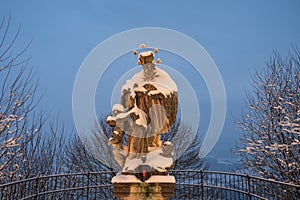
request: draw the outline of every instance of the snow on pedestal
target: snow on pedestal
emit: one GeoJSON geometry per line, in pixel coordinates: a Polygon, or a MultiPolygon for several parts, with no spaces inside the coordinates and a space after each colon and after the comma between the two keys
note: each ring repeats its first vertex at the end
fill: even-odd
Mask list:
{"type": "Polygon", "coordinates": [[[173,156],[167,157],[162,154],[164,154],[162,148],[158,147],[160,148],[150,149],[150,152],[146,154],[146,159],[144,163],[141,158],[135,158],[126,162],[121,173],[134,172],[136,168],[141,165],[148,165],[152,167],[155,171],[162,173],[167,173],[169,169],[173,166],[173,156]]]}
{"type": "MultiPolygon", "coordinates": [[[[112,184],[125,183],[144,183],[140,180],[134,175],[124,175],[120,173],[118,174],[112,178],[112,184]]],[[[168,183],[175,184],[176,182],[175,178],[174,176],[166,175],[154,175],[144,182],[145,183],[149,184],[152,183],[168,183]]]]}

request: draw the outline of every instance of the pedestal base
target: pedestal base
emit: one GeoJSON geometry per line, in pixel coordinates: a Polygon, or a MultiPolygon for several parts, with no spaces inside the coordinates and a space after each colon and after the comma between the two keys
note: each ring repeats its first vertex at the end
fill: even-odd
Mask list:
{"type": "Polygon", "coordinates": [[[138,199],[143,200],[168,200],[174,196],[175,183],[176,183],[174,176],[164,176],[154,175],[144,182],[143,182],[138,179],[133,175],[125,175],[119,174],[112,178],[112,183],[114,187],[114,192],[115,196],[122,200],[134,200],[138,199]]]}

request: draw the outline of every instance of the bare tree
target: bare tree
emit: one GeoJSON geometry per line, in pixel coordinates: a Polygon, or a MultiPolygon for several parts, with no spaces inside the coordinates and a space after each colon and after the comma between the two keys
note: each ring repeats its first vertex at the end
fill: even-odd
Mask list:
{"type": "MultiPolygon", "coordinates": [[[[24,73],[29,60],[20,58],[27,48],[26,48],[15,55],[12,51],[14,45],[20,32],[20,25],[14,37],[12,37],[10,42],[6,42],[9,40],[9,30],[11,19],[10,15],[7,21],[3,16],[0,26],[1,36],[0,51],[0,70],[1,82],[0,105],[0,158],[1,162],[0,169],[0,175],[1,179],[8,179],[12,180],[18,172],[20,168],[18,160],[23,154],[22,150],[27,143],[33,138],[40,129],[40,125],[29,126],[28,123],[29,120],[28,115],[33,110],[36,105],[34,99],[37,83],[32,81],[32,73],[28,73],[27,77],[24,73]]],[[[25,159],[23,163],[27,163],[25,159]]]]}
{"type": "MultiPolygon", "coordinates": [[[[66,168],[69,172],[81,172],[86,171],[90,172],[105,171],[115,171],[117,163],[113,158],[112,148],[108,146],[107,142],[110,136],[111,138],[111,127],[107,126],[105,120],[99,122],[100,127],[96,127],[94,131],[93,129],[92,139],[84,138],[80,138],[77,134],[72,138],[66,148],[64,160],[64,164],[66,168]],[[94,151],[97,153],[90,153],[94,151]]],[[[107,119],[104,116],[103,119],[107,119]]]]}
{"type": "MultiPolygon", "coordinates": [[[[90,171],[109,170],[111,171],[120,169],[113,157],[113,151],[112,147],[108,145],[108,141],[111,136],[112,138],[112,128],[106,124],[106,117],[102,117],[99,123],[100,127],[95,129],[92,136],[92,140],[80,138],[76,135],[74,137],[66,148],[65,164],[69,170],[74,172],[83,171],[90,171]],[[95,151],[96,153],[91,154],[91,151],[95,151]]],[[[174,163],[173,169],[177,170],[180,169],[207,169],[207,165],[204,164],[204,160],[199,157],[199,151],[201,143],[197,138],[185,137],[190,134],[191,129],[183,124],[178,120],[172,127],[168,133],[162,135],[162,141],[170,141],[175,140],[173,145],[175,162],[174,163]],[[191,144],[184,153],[178,153],[186,146],[186,142],[191,144]]],[[[125,144],[127,140],[127,137],[125,137],[125,144]]]]}
{"type": "Polygon", "coordinates": [[[62,155],[64,129],[58,121],[45,124],[44,113],[40,111],[36,111],[40,98],[36,96],[38,82],[34,77],[34,72],[28,68],[30,58],[24,58],[24,53],[27,49],[29,45],[19,52],[16,52],[15,45],[20,34],[20,25],[14,34],[10,34],[11,19],[11,15],[7,18],[3,17],[0,23],[0,183],[8,182],[26,178],[33,176],[48,174],[57,172],[61,170],[60,162],[62,155]]]}
{"type": "Polygon", "coordinates": [[[248,93],[246,101],[247,105],[247,109],[242,111],[242,118],[238,125],[243,134],[241,141],[238,147],[238,152],[241,158],[241,162],[247,172],[258,176],[296,184],[300,184],[300,91],[300,53],[299,49],[295,48],[284,61],[277,53],[271,58],[266,67],[262,72],[256,72],[252,78],[252,90],[248,93]]]}
{"type": "Polygon", "coordinates": [[[204,170],[208,168],[208,166],[203,159],[199,157],[199,151],[201,146],[201,142],[197,134],[194,138],[188,136],[191,136],[192,129],[183,123],[179,120],[177,120],[173,126],[171,128],[167,134],[163,134],[162,137],[162,141],[172,141],[173,145],[174,157],[174,164],[172,169],[175,170],[204,170]],[[191,144],[188,147],[187,144],[191,144]]]}

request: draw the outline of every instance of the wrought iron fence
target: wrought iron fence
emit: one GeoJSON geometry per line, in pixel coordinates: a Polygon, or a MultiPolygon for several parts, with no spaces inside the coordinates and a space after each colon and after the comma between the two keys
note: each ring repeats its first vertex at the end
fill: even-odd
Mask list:
{"type": "MultiPolygon", "coordinates": [[[[296,185],[240,174],[224,172],[203,171],[195,170],[181,170],[179,171],[171,171],[170,174],[175,176],[176,180],[176,185],[174,199],[246,199],[300,199],[300,185],[296,185]]],[[[89,172],[83,173],[64,174],[36,177],[0,185],[0,200],[13,199],[100,199],[117,199],[114,195],[111,183],[111,178],[117,173],[113,172],[89,172]]]]}
{"type": "Polygon", "coordinates": [[[176,184],[175,199],[231,199],[240,199],[245,200],[254,199],[252,200],[261,199],[295,199],[300,199],[300,185],[295,185],[281,182],[242,174],[224,172],[189,170],[184,170],[180,171],[171,171],[171,174],[176,177],[176,184]]]}

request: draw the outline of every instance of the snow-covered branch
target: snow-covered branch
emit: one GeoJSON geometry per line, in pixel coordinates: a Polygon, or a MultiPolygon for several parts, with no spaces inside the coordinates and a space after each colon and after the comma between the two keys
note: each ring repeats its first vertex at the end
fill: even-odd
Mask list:
{"type": "Polygon", "coordinates": [[[299,184],[300,182],[300,88],[300,69],[299,50],[295,49],[294,53],[291,53],[286,60],[282,60],[278,54],[271,59],[264,71],[255,73],[252,78],[252,85],[253,91],[248,92],[247,101],[247,109],[242,112],[243,116],[238,125],[243,135],[238,150],[243,165],[250,173],[282,181],[299,184]]]}

